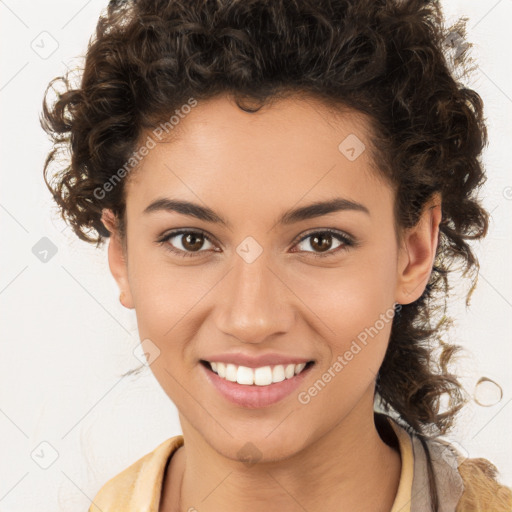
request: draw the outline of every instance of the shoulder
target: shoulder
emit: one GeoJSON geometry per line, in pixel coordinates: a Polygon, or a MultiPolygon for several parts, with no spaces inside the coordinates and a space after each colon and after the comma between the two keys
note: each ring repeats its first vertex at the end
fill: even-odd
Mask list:
{"type": "Polygon", "coordinates": [[[444,488],[446,479],[450,477],[450,472],[458,477],[461,484],[459,499],[456,501],[455,512],[512,512],[512,490],[498,481],[498,470],[491,462],[483,458],[466,458],[450,443],[445,440],[438,438],[427,442],[434,465],[438,487],[441,491],[441,499],[448,498],[453,488],[444,488]],[[444,468],[440,463],[441,458],[444,464],[444,468]]]}
{"type": "Polygon", "coordinates": [[[483,458],[473,458],[462,461],[458,468],[464,484],[464,492],[456,508],[456,512],[476,512],[481,511],[506,512],[512,511],[512,490],[506,486],[500,484],[497,479],[498,472],[495,466],[490,462],[483,458]]]}
{"type": "MultiPolygon", "coordinates": [[[[462,512],[512,512],[512,489],[499,483],[497,468],[489,461],[483,458],[465,458],[452,443],[439,437],[423,437],[423,442],[418,435],[397,423],[394,418],[388,418],[397,435],[403,462],[405,457],[412,449],[413,469],[412,487],[407,481],[408,496],[411,511],[422,510],[430,510],[432,506],[432,500],[429,487],[429,464],[431,464],[432,474],[435,479],[437,495],[443,511],[462,512]]],[[[411,467],[410,454],[408,459],[411,467]]]]}
{"type": "Polygon", "coordinates": [[[160,444],[153,450],[107,481],[96,494],[87,512],[108,512],[121,510],[128,512],[139,510],[155,510],[160,499],[163,476],[168,460],[177,449],[183,445],[183,436],[179,435],[168,439],[160,444]]]}

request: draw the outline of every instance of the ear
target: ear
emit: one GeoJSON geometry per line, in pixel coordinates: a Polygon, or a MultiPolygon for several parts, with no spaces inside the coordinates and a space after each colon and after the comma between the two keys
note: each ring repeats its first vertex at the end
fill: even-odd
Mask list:
{"type": "Polygon", "coordinates": [[[103,224],[110,233],[108,251],[108,260],[110,270],[119,287],[121,293],[120,298],[122,305],[129,309],[133,309],[134,307],[128,279],[128,271],[126,257],[118,229],[117,218],[110,209],[104,208],[102,211],[102,215],[101,219],[103,224]]]}
{"type": "Polygon", "coordinates": [[[442,216],[442,202],[440,193],[436,192],[425,205],[418,223],[404,232],[404,237],[399,252],[397,272],[398,271],[396,290],[396,302],[400,304],[408,304],[414,302],[422,295],[429,280],[434,262],[438,242],[439,226],[442,216]]]}

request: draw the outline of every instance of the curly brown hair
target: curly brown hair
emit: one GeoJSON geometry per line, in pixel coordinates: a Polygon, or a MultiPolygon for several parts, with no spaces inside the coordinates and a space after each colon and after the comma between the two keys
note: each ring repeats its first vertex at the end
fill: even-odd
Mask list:
{"type": "MultiPolygon", "coordinates": [[[[427,201],[437,192],[442,193],[442,215],[437,252],[429,282],[419,299],[396,309],[389,346],[377,378],[376,393],[386,411],[395,413],[408,428],[421,435],[446,433],[466,399],[462,386],[447,367],[458,347],[444,342],[440,334],[450,323],[446,313],[446,298],[449,292],[448,273],[457,271],[456,259],[465,263],[464,276],[479,265],[467,241],[485,237],[489,217],[475,195],[486,179],[479,156],[488,141],[481,97],[455,77],[456,70],[470,71],[465,32],[466,17],[445,29],[440,4],[422,0],[243,0],[136,0],[111,2],[98,21],[95,38],[89,42],[80,86],[74,89],[67,74],[52,80],[46,89],[41,124],[54,142],[44,166],[44,179],[64,217],[79,238],[99,246],[110,235],[101,220],[104,207],[113,210],[123,239],[125,235],[125,179],[105,192],[105,184],[129,161],[144,132],[164,121],[190,98],[202,101],[226,93],[234,96],[238,106],[249,113],[258,109],[240,103],[247,99],[261,107],[268,101],[290,95],[308,94],[322,100],[328,108],[357,110],[369,120],[374,168],[395,188],[395,230],[399,241],[402,230],[415,225],[427,201]],[[61,150],[70,150],[71,158],[48,180],[48,172],[61,150]],[[49,108],[48,95],[56,80],[66,87],[49,108]],[[447,397],[447,409],[440,406],[447,397]]],[[[476,283],[475,276],[468,298],[476,283]]]]}

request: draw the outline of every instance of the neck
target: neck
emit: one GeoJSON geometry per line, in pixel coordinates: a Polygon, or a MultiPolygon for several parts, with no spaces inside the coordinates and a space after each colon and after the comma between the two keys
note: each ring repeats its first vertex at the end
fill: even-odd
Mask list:
{"type": "Polygon", "coordinates": [[[346,418],[312,444],[285,459],[248,465],[223,456],[213,449],[193,427],[182,418],[182,425],[185,444],[171,460],[173,464],[174,484],[169,484],[167,491],[168,503],[174,503],[173,507],[160,509],[167,511],[215,511],[232,512],[243,510],[247,512],[283,510],[300,510],[329,512],[338,510],[390,512],[398,487],[401,465],[399,452],[382,441],[374,421],[372,400],[370,410],[356,406],[346,418]]]}

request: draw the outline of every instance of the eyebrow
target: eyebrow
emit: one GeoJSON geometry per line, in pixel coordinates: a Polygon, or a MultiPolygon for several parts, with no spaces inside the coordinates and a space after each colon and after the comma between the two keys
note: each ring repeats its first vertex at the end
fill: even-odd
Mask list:
{"type": "MultiPolygon", "coordinates": [[[[367,207],[357,202],[338,197],[327,201],[319,201],[305,206],[292,209],[286,212],[278,219],[277,224],[287,225],[341,211],[358,211],[370,215],[370,213],[367,207]]],[[[232,224],[209,208],[198,204],[183,200],[178,200],[167,198],[161,198],[156,200],[146,207],[143,213],[146,214],[159,211],[165,211],[174,212],[193,217],[206,222],[214,223],[223,225],[230,229],[232,224]]]]}

